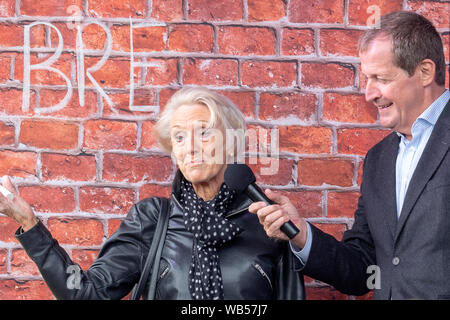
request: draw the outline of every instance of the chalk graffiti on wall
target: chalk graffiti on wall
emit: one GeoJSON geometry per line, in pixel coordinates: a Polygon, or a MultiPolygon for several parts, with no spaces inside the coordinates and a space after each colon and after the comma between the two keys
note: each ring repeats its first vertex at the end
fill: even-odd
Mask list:
{"type": "MultiPolygon", "coordinates": [[[[56,104],[48,107],[40,107],[35,109],[35,113],[42,114],[55,112],[64,108],[72,97],[73,91],[73,87],[69,77],[59,70],[52,66],[59,58],[63,50],[63,45],[64,41],[60,31],[57,27],[48,22],[37,21],[25,26],[24,33],[24,75],[22,101],[22,111],[26,112],[30,109],[31,72],[37,70],[42,70],[57,73],[66,83],[67,90],[64,97],[56,104]],[[55,52],[48,58],[44,61],[34,64],[31,63],[31,52],[30,37],[31,29],[38,25],[48,26],[56,32],[58,40],[57,46],[55,52]]],[[[87,23],[79,23],[73,24],[69,21],[69,28],[76,28],[76,73],[78,96],[80,106],[85,106],[85,88],[86,76],[101,96],[107,103],[115,113],[119,113],[114,107],[114,103],[98,82],[92,75],[103,66],[111,55],[113,41],[109,28],[102,22],[94,21],[87,23]],[[95,24],[102,28],[106,35],[102,58],[93,66],[85,68],[85,55],[86,49],[82,37],[83,28],[91,24],[95,24]]],[[[130,76],[129,99],[129,111],[150,112],[157,114],[159,111],[159,106],[155,105],[134,105],[135,82],[134,81],[134,69],[142,67],[162,67],[156,62],[142,62],[135,59],[133,48],[133,30],[139,28],[148,27],[144,24],[138,25],[133,25],[130,18],[130,76]]]]}

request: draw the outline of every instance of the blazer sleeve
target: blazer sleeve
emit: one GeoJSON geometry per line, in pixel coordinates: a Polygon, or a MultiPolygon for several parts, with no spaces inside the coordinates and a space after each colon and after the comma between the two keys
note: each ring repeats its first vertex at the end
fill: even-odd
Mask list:
{"type": "MultiPolygon", "coordinates": [[[[148,212],[141,212],[155,207],[147,204],[135,204],[131,209],[117,230],[103,245],[96,260],[88,270],[84,271],[74,263],[66,252],[52,236],[46,227],[40,222],[31,229],[23,233],[16,232],[16,237],[24,248],[27,253],[37,266],[48,286],[57,299],[121,299],[129,293],[139,278],[148,246],[143,245],[146,240],[142,238],[143,228],[141,221],[141,214],[148,215],[148,212]],[[76,281],[70,284],[72,280],[76,281]]],[[[151,240],[153,230],[147,230],[149,235],[151,240]]]]}

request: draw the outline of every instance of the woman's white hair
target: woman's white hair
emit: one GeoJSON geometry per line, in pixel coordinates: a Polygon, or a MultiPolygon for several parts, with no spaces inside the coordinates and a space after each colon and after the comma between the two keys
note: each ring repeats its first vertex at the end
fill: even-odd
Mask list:
{"type": "MultiPolygon", "coordinates": [[[[159,119],[154,127],[154,134],[161,148],[167,153],[171,153],[172,147],[170,133],[170,121],[175,111],[182,105],[193,105],[198,104],[206,106],[210,112],[210,118],[208,127],[213,128],[217,128],[221,125],[225,132],[233,131],[237,139],[242,138],[236,136],[236,133],[241,134],[243,139],[245,134],[245,120],[243,115],[236,105],[232,101],[226,97],[203,87],[187,87],[179,90],[170,98],[161,114],[159,119]]],[[[235,152],[236,150],[231,151],[235,152]]]]}

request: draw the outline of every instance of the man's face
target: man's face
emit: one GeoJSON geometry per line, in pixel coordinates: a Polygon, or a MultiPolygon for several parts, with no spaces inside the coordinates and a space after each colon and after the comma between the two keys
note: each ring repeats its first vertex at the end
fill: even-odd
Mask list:
{"type": "Polygon", "coordinates": [[[404,70],[394,65],[394,59],[391,39],[386,37],[378,37],[372,41],[366,51],[360,52],[361,69],[363,76],[367,77],[367,81],[365,97],[368,102],[373,102],[378,109],[380,125],[386,128],[390,128],[405,135],[410,139],[412,125],[416,119],[424,110],[427,106],[424,105],[424,89],[418,71],[411,76],[404,70]]]}

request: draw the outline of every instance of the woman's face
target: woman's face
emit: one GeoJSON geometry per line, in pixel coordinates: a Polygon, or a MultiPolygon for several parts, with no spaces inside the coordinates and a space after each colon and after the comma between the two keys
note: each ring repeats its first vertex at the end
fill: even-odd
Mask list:
{"type": "Polygon", "coordinates": [[[182,105],[173,114],[170,124],[170,134],[172,146],[172,153],[176,159],[177,164],[186,179],[194,185],[199,184],[217,184],[219,187],[223,180],[223,175],[226,167],[225,154],[225,132],[223,128],[208,128],[208,124],[210,119],[210,110],[205,106],[198,103],[193,105],[182,105]]]}

